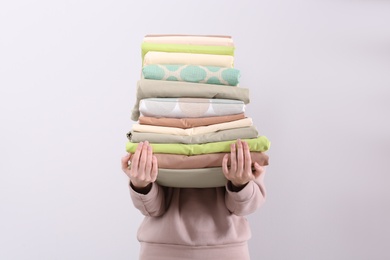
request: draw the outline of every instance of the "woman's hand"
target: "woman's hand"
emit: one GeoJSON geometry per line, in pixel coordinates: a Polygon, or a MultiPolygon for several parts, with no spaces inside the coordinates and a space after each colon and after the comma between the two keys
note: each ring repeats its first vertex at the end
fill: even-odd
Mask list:
{"type": "Polygon", "coordinates": [[[150,184],[156,181],[157,176],[158,172],[158,166],[157,159],[152,152],[152,148],[147,141],[139,143],[130,164],[129,165],[129,161],[131,157],[130,153],[122,158],[122,169],[127,176],[129,177],[134,188],[138,189],[142,189],[146,187],[150,184]]]}
{"type": "Polygon", "coordinates": [[[264,168],[256,162],[254,164],[254,170],[252,170],[252,164],[250,152],[248,144],[246,142],[239,140],[235,143],[231,144],[230,161],[230,169],[228,166],[229,153],[225,155],[222,162],[222,166],[223,172],[226,178],[232,182],[233,186],[240,189],[244,187],[249,181],[253,180],[258,177],[265,172],[264,168]]]}

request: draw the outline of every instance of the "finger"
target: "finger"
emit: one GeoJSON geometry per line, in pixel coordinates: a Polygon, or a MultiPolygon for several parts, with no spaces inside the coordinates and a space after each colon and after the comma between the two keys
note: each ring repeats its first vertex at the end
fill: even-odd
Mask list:
{"type": "Polygon", "coordinates": [[[237,173],[241,176],[243,172],[244,168],[244,162],[243,149],[243,145],[241,140],[239,139],[237,142],[237,173]]]}
{"type": "Polygon", "coordinates": [[[140,142],[137,147],[132,160],[131,162],[132,166],[132,172],[137,172],[138,170],[139,160],[143,145],[143,142],[140,142]]]}
{"type": "Polygon", "coordinates": [[[124,159],[128,160],[130,158],[131,154],[132,153],[127,153],[122,157],[122,161],[124,159]]]}
{"type": "Polygon", "coordinates": [[[148,147],[148,143],[146,140],[143,144],[141,151],[141,153],[139,161],[138,170],[141,176],[145,177],[145,170],[148,153],[147,152],[148,147]]]}
{"type": "Polygon", "coordinates": [[[145,172],[146,178],[149,182],[151,178],[152,161],[153,157],[152,152],[152,148],[149,144],[147,147],[147,160],[146,158],[145,172]]]}
{"type": "Polygon", "coordinates": [[[237,165],[236,152],[236,148],[235,143],[232,143],[230,146],[231,150],[230,155],[231,162],[230,167],[231,172],[236,172],[237,170],[237,165]]]}
{"type": "Polygon", "coordinates": [[[252,163],[251,156],[248,143],[247,142],[243,142],[244,158],[244,170],[246,174],[251,175],[252,175],[252,163]]]}
{"type": "Polygon", "coordinates": [[[254,164],[254,166],[255,170],[253,174],[255,178],[261,177],[259,176],[265,173],[265,171],[264,167],[260,166],[256,161],[254,164]]]}
{"type": "Polygon", "coordinates": [[[152,182],[156,181],[158,173],[158,162],[156,156],[152,156],[152,162],[151,177],[152,182]]]}
{"type": "Polygon", "coordinates": [[[222,161],[222,169],[225,176],[227,177],[229,174],[228,165],[227,167],[228,160],[228,156],[230,155],[226,154],[225,154],[222,161]]]}
{"type": "Polygon", "coordinates": [[[128,167],[129,163],[128,163],[131,156],[131,153],[128,153],[128,154],[122,157],[121,160],[122,170],[124,171],[128,170],[128,167]]]}

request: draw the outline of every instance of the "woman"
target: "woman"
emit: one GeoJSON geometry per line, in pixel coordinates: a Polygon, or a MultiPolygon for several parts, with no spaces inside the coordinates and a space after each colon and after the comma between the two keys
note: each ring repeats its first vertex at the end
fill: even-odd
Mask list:
{"type": "Polygon", "coordinates": [[[250,259],[247,242],[251,235],[250,228],[245,216],[252,213],[264,203],[265,199],[264,174],[266,170],[256,162],[252,165],[248,143],[238,140],[231,145],[230,160],[230,167],[228,167],[229,154],[225,155],[222,162],[223,173],[228,181],[225,187],[207,188],[178,188],[162,187],[155,182],[158,174],[158,162],[152,152],[152,148],[147,141],[139,143],[131,161],[131,168],[128,166],[131,154],[122,157],[122,169],[130,179],[130,193],[134,205],[145,217],[138,231],[137,237],[141,244],[140,255],[141,260],[204,259],[243,260],[250,259]]]}

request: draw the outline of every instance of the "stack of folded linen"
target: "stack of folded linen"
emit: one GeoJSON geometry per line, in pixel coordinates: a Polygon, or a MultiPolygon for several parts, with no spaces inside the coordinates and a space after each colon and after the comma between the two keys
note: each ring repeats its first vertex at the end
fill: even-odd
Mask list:
{"type": "Polygon", "coordinates": [[[164,186],[202,188],[223,186],[227,183],[222,171],[222,160],[225,154],[230,152],[230,145],[240,139],[247,142],[249,146],[252,162],[257,162],[261,165],[268,165],[268,155],[264,152],[269,149],[270,141],[264,136],[260,136],[250,117],[245,116],[245,106],[250,102],[248,88],[238,87],[240,71],[234,68],[234,45],[231,36],[211,35],[171,35],[146,35],[142,44],[142,78],[138,81],[136,99],[131,118],[135,123],[127,136],[129,140],[126,145],[127,152],[134,153],[139,142],[149,141],[158,160],[159,169],[157,183],[164,186]]]}

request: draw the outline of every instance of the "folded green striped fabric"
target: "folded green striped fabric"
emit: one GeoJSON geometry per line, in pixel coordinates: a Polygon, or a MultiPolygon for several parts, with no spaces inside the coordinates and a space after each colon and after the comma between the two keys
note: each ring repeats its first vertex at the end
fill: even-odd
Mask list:
{"type": "Polygon", "coordinates": [[[225,55],[229,55],[234,56],[234,52],[235,48],[234,46],[212,46],[200,45],[178,44],[167,44],[155,43],[143,42],[141,46],[142,54],[142,62],[144,59],[145,54],[149,51],[168,52],[189,53],[208,54],[225,55]]]}
{"type": "MultiPolygon", "coordinates": [[[[151,143],[152,148],[154,153],[180,154],[187,155],[195,155],[211,153],[230,152],[230,144],[235,143],[237,140],[230,140],[232,141],[214,142],[203,144],[194,144],[160,143],[151,143]]],[[[249,139],[241,139],[248,143],[251,152],[264,152],[268,150],[270,146],[270,141],[264,136],[258,136],[257,138],[249,139]]],[[[135,143],[128,141],[126,144],[126,151],[130,153],[134,153],[139,143],[135,143]]]]}
{"type": "Polygon", "coordinates": [[[156,64],[154,65],[147,65],[142,68],[143,77],[146,79],[160,80],[177,81],[200,83],[215,84],[220,85],[235,86],[239,83],[240,71],[236,69],[232,68],[219,67],[211,66],[189,65],[174,65],[156,64]]]}

